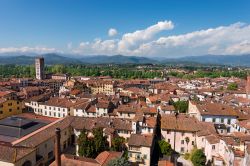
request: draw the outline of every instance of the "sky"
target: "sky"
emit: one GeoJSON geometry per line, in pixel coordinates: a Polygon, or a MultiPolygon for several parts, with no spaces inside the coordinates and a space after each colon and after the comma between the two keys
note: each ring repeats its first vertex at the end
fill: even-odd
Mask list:
{"type": "Polygon", "coordinates": [[[87,55],[114,55],[118,54],[151,57],[170,57],[172,58],[185,56],[208,55],[206,54],[219,55],[237,55],[250,53],[250,0],[21,0],[0,0],[0,54],[11,53],[35,53],[40,54],[54,52],[66,54],[87,55]]]}

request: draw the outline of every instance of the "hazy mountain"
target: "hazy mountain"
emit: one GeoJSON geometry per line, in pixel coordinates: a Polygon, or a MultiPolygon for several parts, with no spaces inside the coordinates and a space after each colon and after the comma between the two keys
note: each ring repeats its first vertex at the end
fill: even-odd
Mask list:
{"type": "MultiPolygon", "coordinates": [[[[19,55],[17,56],[0,56],[0,64],[17,64],[21,65],[34,64],[35,58],[36,56],[19,55]]],[[[41,56],[45,58],[45,62],[47,65],[58,64],[64,64],[79,63],[79,61],[77,59],[66,57],[52,53],[50,54],[45,54],[41,56]]]]}
{"type": "MultiPolygon", "coordinates": [[[[75,56],[71,58],[68,56],[64,55],[64,56],[52,53],[50,54],[45,54],[41,56],[45,58],[45,62],[47,65],[56,64],[107,64],[111,63],[118,64],[125,64],[129,63],[136,64],[157,63],[158,63],[158,61],[151,59],[143,57],[129,56],[116,55],[112,56],[98,55],[100,56],[83,56],[79,57],[75,56]]],[[[20,55],[16,56],[6,56],[2,55],[4,56],[0,56],[0,64],[20,64],[24,65],[29,64],[34,64],[35,56],[20,55]]]]}
{"type": "Polygon", "coordinates": [[[176,59],[176,60],[181,61],[185,61],[201,63],[206,64],[217,64],[224,65],[241,66],[250,66],[250,54],[246,54],[248,55],[212,55],[194,56],[189,56],[181,58],[176,59]]]}
{"type": "MultiPolygon", "coordinates": [[[[118,64],[147,64],[149,63],[154,64],[158,63],[165,64],[174,64],[172,65],[179,64],[215,64],[222,65],[243,66],[250,66],[250,55],[212,55],[194,56],[190,56],[179,58],[155,58],[149,59],[151,58],[132,56],[115,55],[113,56],[100,55],[86,56],[78,56],[64,55],[53,53],[49,54],[45,54],[41,55],[45,58],[45,62],[47,65],[58,64],[111,64],[109,63],[118,64]]],[[[35,55],[22,55],[19,54],[15,55],[0,55],[0,64],[34,64],[35,55]]]]}
{"type": "Polygon", "coordinates": [[[83,63],[98,64],[108,64],[112,63],[117,64],[129,64],[127,63],[135,64],[139,64],[154,63],[158,63],[158,61],[153,59],[143,57],[131,56],[116,55],[112,56],[98,55],[100,56],[91,56],[81,57],[80,59],[83,63]]]}

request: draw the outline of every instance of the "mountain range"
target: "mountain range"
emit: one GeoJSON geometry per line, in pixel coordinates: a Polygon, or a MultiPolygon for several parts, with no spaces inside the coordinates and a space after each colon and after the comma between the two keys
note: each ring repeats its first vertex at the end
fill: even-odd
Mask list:
{"type": "MultiPolygon", "coordinates": [[[[133,56],[115,55],[111,56],[103,55],[83,56],[79,56],[63,55],[54,53],[45,54],[40,55],[45,58],[45,62],[47,65],[60,64],[176,64],[180,63],[185,64],[185,63],[212,64],[222,65],[239,66],[250,66],[250,54],[244,55],[211,55],[193,56],[189,56],[178,58],[158,58],[154,57],[150,58],[144,57],[133,56]]],[[[34,64],[34,60],[37,55],[4,55],[0,54],[0,64],[14,64],[23,65],[34,64]]]]}

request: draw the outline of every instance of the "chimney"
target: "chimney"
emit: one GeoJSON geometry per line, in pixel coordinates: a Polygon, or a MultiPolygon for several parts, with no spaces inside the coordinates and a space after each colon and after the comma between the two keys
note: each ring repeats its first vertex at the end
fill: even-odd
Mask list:
{"type": "Polygon", "coordinates": [[[55,131],[56,135],[55,146],[55,158],[56,166],[61,166],[61,156],[60,141],[60,136],[61,138],[60,132],[61,132],[60,128],[56,128],[55,131]]]}

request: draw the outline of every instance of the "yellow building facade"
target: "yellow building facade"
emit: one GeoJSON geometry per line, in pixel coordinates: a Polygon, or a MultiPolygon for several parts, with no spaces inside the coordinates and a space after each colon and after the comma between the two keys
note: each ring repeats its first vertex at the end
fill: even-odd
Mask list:
{"type": "Polygon", "coordinates": [[[22,102],[16,100],[6,99],[0,99],[0,119],[1,119],[14,115],[22,113],[22,102]]]}

